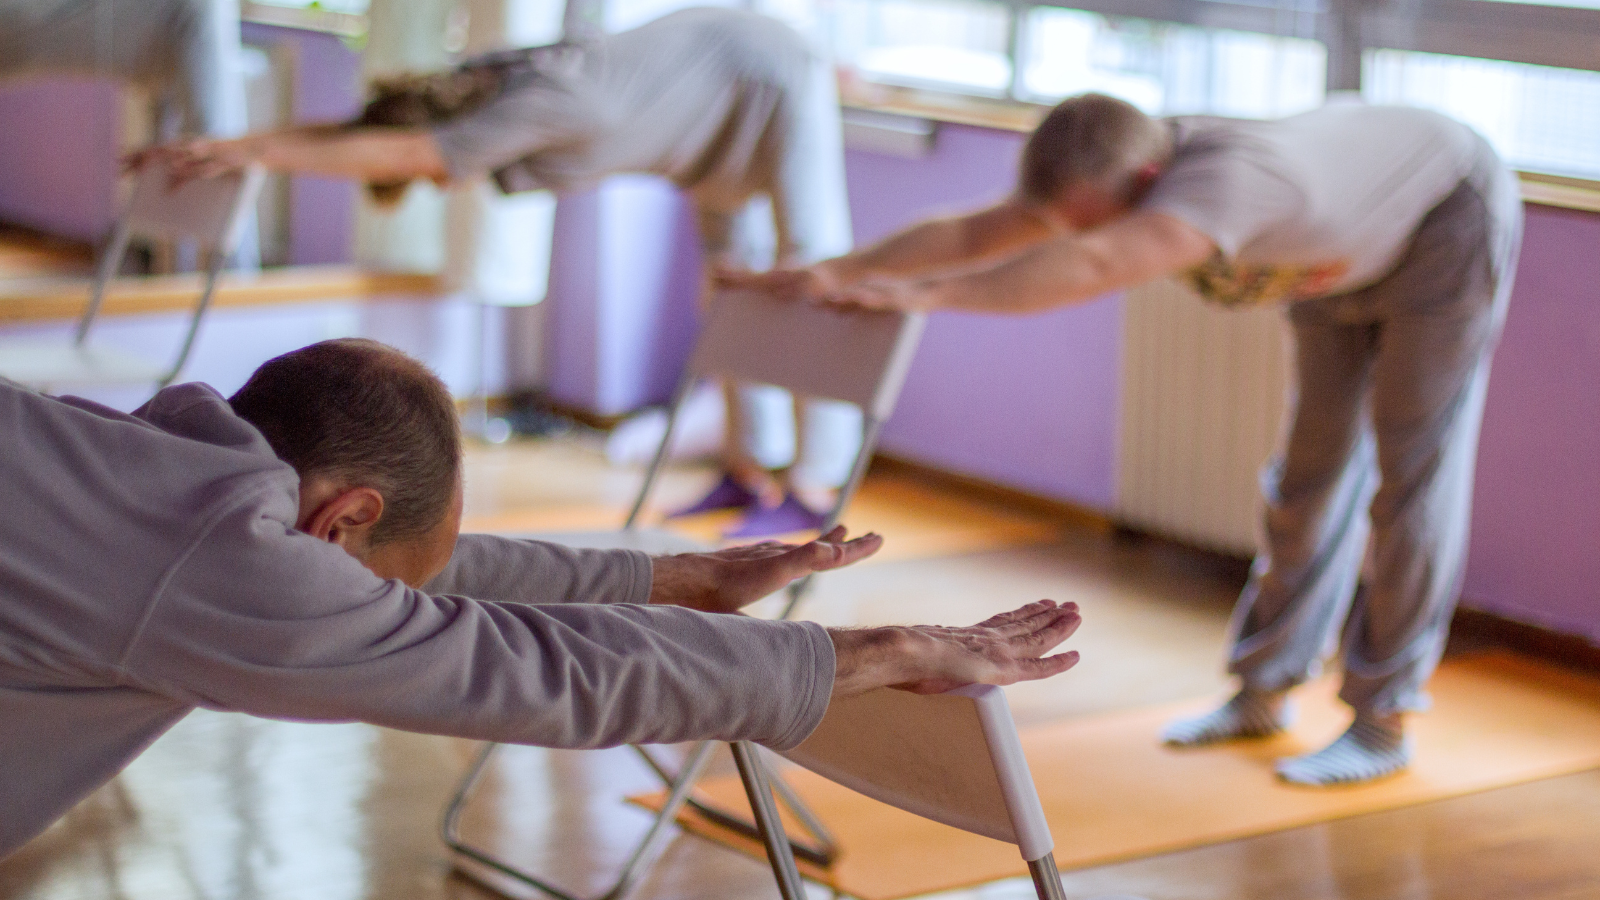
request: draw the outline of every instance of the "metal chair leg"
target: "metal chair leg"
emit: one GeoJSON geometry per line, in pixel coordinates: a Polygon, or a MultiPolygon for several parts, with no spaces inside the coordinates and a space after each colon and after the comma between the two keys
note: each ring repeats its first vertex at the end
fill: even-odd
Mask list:
{"type": "MultiPolygon", "coordinates": [[[[832,865],[837,855],[837,846],[832,835],[792,788],[780,778],[773,776],[771,781],[781,801],[795,814],[815,841],[814,845],[790,838],[791,849],[797,857],[819,866],[827,867],[832,865]]],[[[759,830],[755,823],[727,810],[704,803],[691,797],[684,802],[710,824],[755,839],[760,839],[759,830]]],[[[643,746],[636,745],[632,747],[667,784],[672,784],[676,777],[643,746]]]]}
{"type": "Polygon", "coordinates": [[[1042,858],[1028,862],[1029,871],[1039,900],[1065,900],[1066,897],[1061,879],[1053,857],[1053,853],[1046,853],[1042,858]]]}
{"type": "MultiPolygon", "coordinates": [[[[639,876],[662,846],[672,824],[709,761],[714,746],[713,742],[703,742],[694,748],[678,773],[670,778],[662,769],[657,769],[671,787],[662,809],[624,864],[615,883],[595,900],[617,900],[633,888],[639,876]]],[[[491,743],[486,745],[464,778],[447,808],[441,826],[442,841],[455,853],[560,900],[584,900],[540,878],[464,841],[459,834],[459,820],[467,802],[499,745],[491,743]]],[[[503,893],[497,886],[469,869],[457,867],[460,873],[496,893],[503,893]]]]}
{"type": "Polygon", "coordinates": [[[783,900],[804,900],[805,892],[765,771],[753,744],[746,742],[736,742],[731,746],[751,807],[783,900]]]}

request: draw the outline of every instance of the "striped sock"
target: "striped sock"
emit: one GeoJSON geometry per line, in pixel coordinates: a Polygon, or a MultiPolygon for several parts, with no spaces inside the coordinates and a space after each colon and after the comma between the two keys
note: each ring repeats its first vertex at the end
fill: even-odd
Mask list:
{"type": "Polygon", "coordinates": [[[1163,742],[1169,746],[1186,747],[1200,746],[1237,739],[1269,737],[1285,730],[1292,719],[1292,711],[1287,703],[1283,692],[1266,692],[1245,688],[1221,707],[1203,715],[1173,721],[1167,725],[1162,734],[1163,742]]]}
{"type": "Polygon", "coordinates": [[[1282,780],[1302,785],[1323,786],[1366,782],[1397,773],[1409,765],[1412,757],[1412,743],[1405,735],[1398,716],[1385,719],[1358,712],[1352,726],[1335,741],[1320,751],[1279,761],[1275,769],[1282,780]]]}

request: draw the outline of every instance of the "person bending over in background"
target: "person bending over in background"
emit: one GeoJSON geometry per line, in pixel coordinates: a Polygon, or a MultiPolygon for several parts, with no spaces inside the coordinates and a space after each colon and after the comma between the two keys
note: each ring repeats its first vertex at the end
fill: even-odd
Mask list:
{"type": "Polygon", "coordinates": [[[0,756],[5,762],[0,857],[16,849],[116,773],[195,706],[310,721],[357,721],[427,733],[568,748],[713,739],[792,747],[809,735],[833,698],[891,685],[928,693],[970,683],[1003,683],[1047,677],[1071,667],[1078,654],[1044,655],[1076,630],[1076,607],[1042,600],[969,628],[904,627],[841,629],[728,615],[807,573],[850,564],[879,548],[876,535],[845,542],[842,528],[808,545],[763,544],[713,553],[655,557],[632,551],[585,551],[532,541],[458,534],[462,510],[461,444],[454,402],[441,382],[415,360],[375,342],[347,339],[316,344],[265,363],[227,402],[202,383],[170,386],[130,416],[75,398],[50,398],[0,380],[0,677],[0,756]]]}
{"type": "MultiPolygon", "coordinates": [[[[589,41],[488,54],[446,73],[405,77],[381,83],[360,117],[345,124],[295,127],[228,141],[198,141],[157,148],[135,155],[134,164],[164,159],[180,178],[214,174],[258,162],[270,169],[363,179],[379,200],[398,200],[411,180],[430,179],[441,184],[492,174],[501,191],[579,191],[619,172],[665,175],[692,199],[706,261],[720,268],[756,268],[775,231],[775,262],[783,266],[801,265],[846,252],[852,246],[837,99],[831,67],[792,30],[771,18],[728,9],[690,9],[671,14],[635,29],[589,41]]],[[[862,435],[858,409],[835,401],[797,401],[771,388],[729,387],[724,481],[686,512],[746,507],[746,519],[729,536],[748,537],[816,529],[849,472],[862,435]],[[783,483],[764,470],[753,453],[786,429],[768,423],[793,409],[796,450],[783,483]]]]}
{"type": "Polygon", "coordinates": [[[1369,780],[1401,770],[1412,758],[1403,718],[1426,707],[1425,685],[1440,657],[1463,578],[1476,447],[1491,357],[1503,321],[1520,242],[1521,204],[1516,178],[1469,127],[1429,111],[1342,103],[1274,122],[1192,117],[1154,120],[1123,101],[1091,94],[1065,100],[1046,117],[1025,146],[1016,196],[990,209],[913,227],[868,249],[800,270],[724,279],[731,283],[879,308],[1025,313],[1075,303],[1164,276],[1180,276],[1204,298],[1227,305],[1285,303],[1294,339],[1294,393],[1284,444],[1264,475],[1264,542],[1235,612],[1229,669],[1241,683],[1231,701],[1207,715],[1170,724],[1164,739],[1179,747],[1271,735],[1290,724],[1287,691],[1317,674],[1328,651],[1343,639],[1343,698],[1355,711],[1349,731],[1319,752],[1280,761],[1277,771],[1285,780],[1316,785],[1369,780]]]}

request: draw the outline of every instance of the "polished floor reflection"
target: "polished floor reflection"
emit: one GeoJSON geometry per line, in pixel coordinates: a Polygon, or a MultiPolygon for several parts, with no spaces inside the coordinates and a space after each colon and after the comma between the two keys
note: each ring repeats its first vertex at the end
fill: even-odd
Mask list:
{"type": "MultiPolygon", "coordinates": [[[[436,831],[443,804],[477,746],[473,742],[390,731],[357,724],[313,725],[199,711],[162,739],[118,779],[0,867],[0,900],[428,900],[493,896],[452,873],[436,831]]],[[[1242,575],[1241,566],[1157,544],[1064,527],[1058,540],[875,564],[821,578],[806,614],[830,624],[925,620],[965,623],[1024,600],[1045,596],[1078,601],[1085,609],[1081,667],[1061,678],[1011,691],[1019,720],[1032,722],[1213,692],[1223,685],[1217,666],[1228,609],[1242,575]]],[[[1600,897],[1600,773],[1583,774],[1068,875],[1068,896],[1123,893],[1163,900],[1567,900],[1600,897]]],[[[655,784],[629,751],[567,752],[515,747],[502,755],[465,823],[468,833],[583,894],[600,889],[649,819],[620,798],[655,784]]],[[[637,475],[607,469],[584,440],[474,450],[469,471],[469,518],[560,504],[622,504],[637,475]]],[[[671,844],[635,895],[640,900],[777,897],[765,867],[706,842],[682,837],[671,844]]],[[[1032,895],[1026,884],[1001,883],[939,897],[943,900],[1019,900],[1032,895]]],[[[704,473],[686,472],[669,481],[664,497],[688,496],[703,482],[704,473]]]]}

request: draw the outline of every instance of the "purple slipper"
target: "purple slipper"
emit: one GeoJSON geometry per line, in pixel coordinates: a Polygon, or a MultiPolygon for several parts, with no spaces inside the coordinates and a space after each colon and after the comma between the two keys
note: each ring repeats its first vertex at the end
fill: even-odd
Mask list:
{"type": "Polygon", "coordinates": [[[755,504],[751,504],[745,517],[723,536],[727,539],[738,539],[764,537],[819,530],[824,523],[826,517],[809,509],[791,494],[786,496],[782,504],[773,508],[763,508],[755,504]]]}
{"type": "Polygon", "coordinates": [[[668,513],[666,518],[671,519],[728,509],[741,509],[757,503],[755,495],[736,481],[729,474],[724,474],[721,480],[700,500],[688,507],[668,513]]]}

